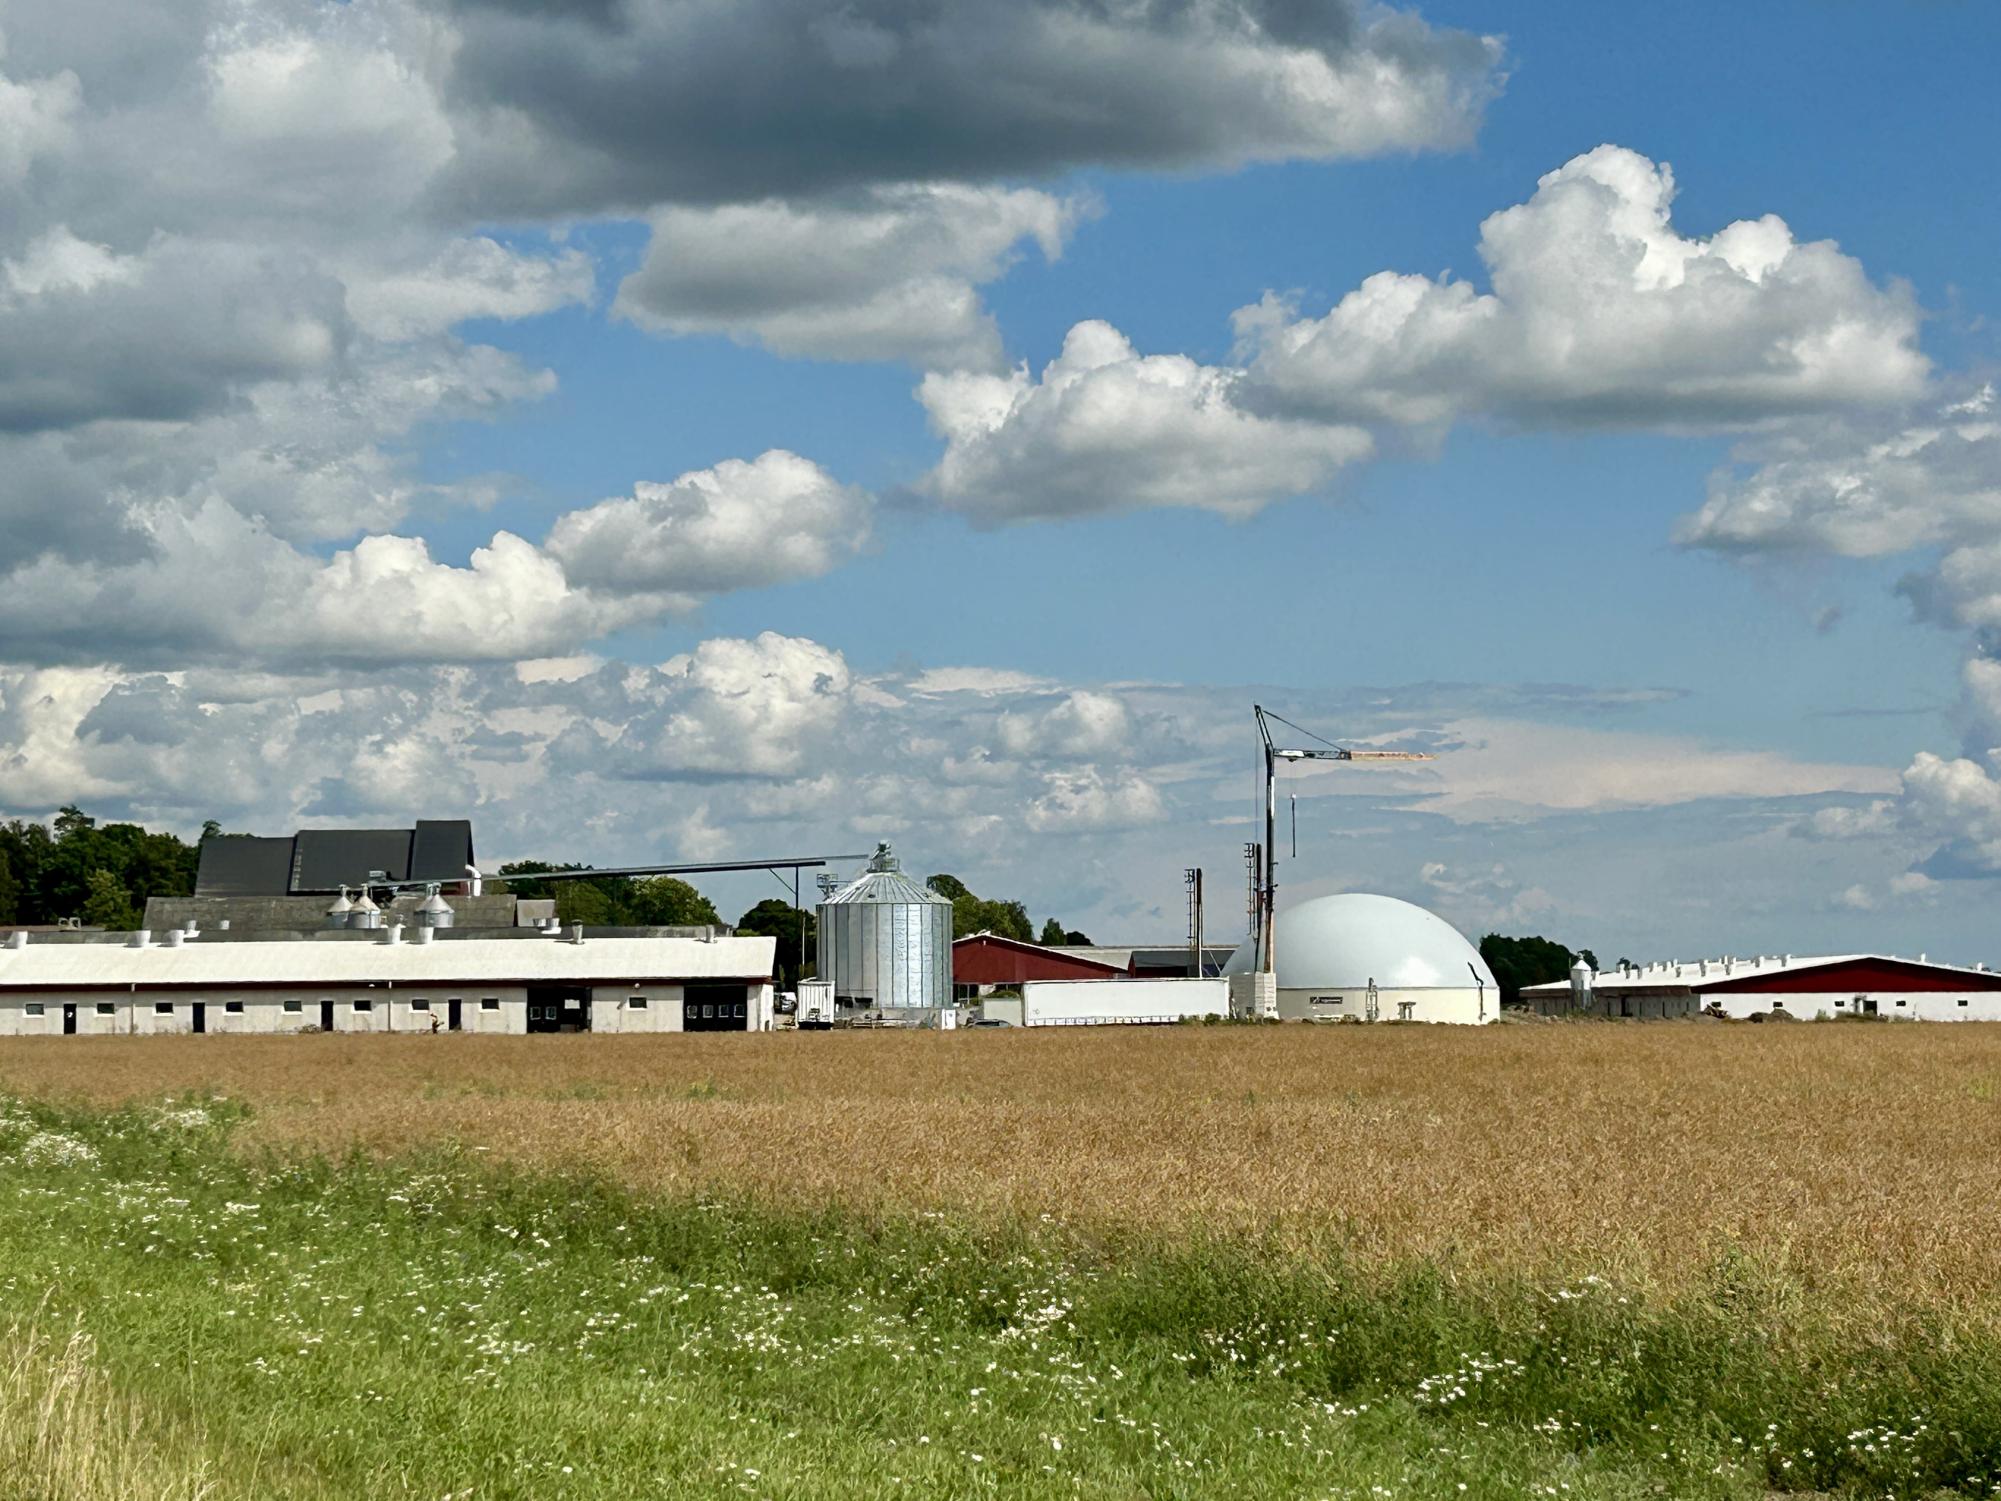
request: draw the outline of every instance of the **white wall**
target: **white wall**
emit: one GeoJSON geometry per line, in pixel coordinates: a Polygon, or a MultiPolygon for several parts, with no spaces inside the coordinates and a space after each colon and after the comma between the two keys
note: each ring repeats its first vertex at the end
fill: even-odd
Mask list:
{"type": "Polygon", "coordinates": [[[1148,979],[1032,981],[1022,984],[1022,1023],[1029,1027],[1072,1024],[1109,1024],[1172,1021],[1192,1017],[1229,1015],[1229,985],[1225,979],[1164,978],[1148,979]]]}
{"type": "Polygon", "coordinates": [[[1875,1001],[1878,1015],[1892,1019],[1936,1021],[2001,1021],[2001,991],[1972,991],[1960,994],[1948,991],[1913,992],[1763,993],[1754,992],[1714,993],[1701,996],[1703,1004],[1718,1004],[1727,1016],[1740,1019],[1756,1014],[1770,1014],[1776,1002],[1790,1015],[1808,1021],[1819,1015],[1839,1017],[1864,1011],[1858,1001],[1875,1001]]]}
{"type": "Polygon", "coordinates": [[[682,1030],[683,987],[677,986],[600,987],[592,990],[590,1027],[594,1033],[652,1033],[682,1030]],[[643,997],[647,1003],[643,1008],[631,1007],[629,1001],[634,996],[643,997]]]}
{"type": "MultiPolygon", "coordinates": [[[[1397,989],[1378,987],[1376,1021],[1409,1020],[1416,1022],[1477,1025],[1495,1020],[1499,1007],[1497,991],[1474,987],[1397,989]]],[[[1279,994],[1279,1016],[1286,1020],[1338,1020],[1350,1016],[1367,1021],[1368,998],[1366,985],[1350,990],[1324,989],[1280,989],[1279,994]]]]}

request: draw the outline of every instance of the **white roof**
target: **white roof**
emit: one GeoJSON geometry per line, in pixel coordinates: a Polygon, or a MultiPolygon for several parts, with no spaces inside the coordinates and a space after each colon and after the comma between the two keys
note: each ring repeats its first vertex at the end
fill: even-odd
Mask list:
{"type": "MultiPolygon", "coordinates": [[[[1275,971],[1280,989],[1357,989],[1373,982],[1381,989],[1442,989],[1497,988],[1497,982],[1474,946],[1444,919],[1417,905],[1383,895],[1345,893],[1308,900],[1276,914],[1275,971]]],[[[1253,944],[1246,942],[1225,966],[1225,974],[1248,972],[1253,962],[1253,944]]]]}
{"type": "Polygon", "coordinates": [[[180,946],[31,941],[21,950],[0,946],[0,991],[63,987],[323,985],[491,983],[621,983],[641,981],[720,980],[764,981],[772,977],[777,939],[768,935],[714,938],[588,937],[581,944],[558,938],[453,939],[430,942],[283,941],[259,942],[191,940],[180,946]]]}
{"type": "MultiPolygon", "coordinates": [[[[1624,973],[1615,967],[1593,976],[1592,985],[1597,990],[1684,988],[1694,991],[1726,981],[1739,981],[1749,977],[1771,977],[1824,967],[1862,962],[1890,962],[1914,965],[1941,972],[1993,977],[1994,972],[1979,966],[1954,965],[1887,954],[1843,954],[1835,955],[1762,955],[1686,960],[1654,961],[1634,966],[1624,973]]],[[[1567,994],[1571,983],[1566,979],[1522,987],[1522,994],[1567,994]]]]}

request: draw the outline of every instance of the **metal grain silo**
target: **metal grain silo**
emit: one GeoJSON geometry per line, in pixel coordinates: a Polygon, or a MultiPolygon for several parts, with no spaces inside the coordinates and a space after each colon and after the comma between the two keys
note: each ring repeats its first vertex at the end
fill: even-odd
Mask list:
{"type": "Polygon", "coordinates": [[[951,901],[902,874],[888,843],[881,843],[866,873],[825,899],[817,908],[820,977],[832,981],[834,997],[842,1006],[891,1009],[936,1009],[952,1003],[952,943],[953,913],[951,901]]]}

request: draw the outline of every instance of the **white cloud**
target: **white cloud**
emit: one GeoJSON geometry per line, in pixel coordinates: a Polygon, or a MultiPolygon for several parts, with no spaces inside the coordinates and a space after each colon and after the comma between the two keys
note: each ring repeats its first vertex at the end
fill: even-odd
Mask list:
{"type": "Polygon", "coordinates": [[[1551,894],[1540,886],[1525,886],[1509,870],[1505,863],[1496,862],[1483,869],[1465,870],[1435,861],[1422,865],[1418,878],[1427,900],[1472,929],[1530,925],[1547,920],[1558,906],[1551,894]]]}
{"type": "Polygon", "coordinates": [[[660,711],[627,729],[635,770],[664,774],[709,773],[726,776],[777,776],[796,773],[840,724],[852,681],[844,657],[837,651],[810,640],[765,632],[753,640],[714,639],[650,672],[639,692],[657,699],[660,711]]]}
{"type": "Polygon", "coordinates": [[[1674,187],[1669,167],[1606,144],[1544,176],[1530,201],[1492,215],[1482,226],[1480,248],[1493,288],[1481,294],[1470,283],[1387,272],[1371,276],[1323,317],[1299,319],[1276,297],[1238,313],[1237,326],[1260,407],[1333,420],[1424,427],[1483,413],[1530,425],[1724,429],[1855,404],[1906,402],[1922,390],[1928,365],[1917,349],[1918,308],[1907,288],[1881,288],[1831,242],[1798,243],[1777,216],[1733,223],[1708,239],[1685,238],[1669,223],[1674,187]]]}
{"type": "Polygon", "coordinates": [[[575,584],[604,591],[657,596],[666,607],[688,608],[702,595],[820,576],[855,554],[868,540],[873,504],[866,492],[839,483],[817,464],[783,450],[771,450],[750,461],[730,460],[706,470],[692,471],[667,484],[640,482],[631,498],[611,500],[562,516],[550,533],[547,546],[575,584]]]}
{"type": "Polygon", "coordinates": [[[997,735],[1002,746],[1011,756],[1026,757],[1055,754],[1070,757],[1097,757],[1126,750],[1132,732],[1131,719],[1123,700],[1114,695],[1077,689],[1045,711],[1002,713],[997,722],[997,735]]]}
{"type": "Polygon", "coordinates": [[[590,299],[595,284],[591,259],[575,249],[551,256],[523,255],[482,236],[449,241],[426,264],[352,273],[348,280],[348,307],[359,325],[373,337],[400,341],[442,332],[475,318],[511,320],[535,316],[590,299]]]}
{"type": "Polygon", "coordinates": [[[1106,774],[1093,764],[1076,771],[1054,772],[1045,775],[1042,794],[1029,803],[1026,816],[1027,827],[1038,833],[1103,831],[1132,828],[1161,821],[1167,814],[1160,790],[1137,771],[1127,770],[1106,774]]]}
{"type": "Polygon", "coordinates": [[[714,207],[668,206],[651,214],[652,236],[644,263],[621,286],[615,309],[651,330],[679,334],[716,333],[760,344],[778,354],[849,360],[903,359],[930,368],[994,368],[1001,363],[1000,334],[980,303],[977,286],[1001,277],[1029,239],[1052,261],[1087,203],[1033,190],[947,184],[877,187],[853,197],[796,203],[778,199],[714,207]]]}
{"type": "MultiPolygon", "coordinates": [[[[0,73],[0,189],[21,185],[38,158],[58,153],[72,138],[72,119],[79,101],[79,81],[74,72],[66,70],[50,76],[18,81],[0,73]]],[[[0,60],[5,58],[4,38],[0,38],[0,60]]]]}
{"type": "Polygon", "coordinates": [[[1348,793],[1375,791],[1374,783],[1399,794],[1430,787],[1406,805],[1468,824],[1557,814],[1663,807],[1712,798],[1781,798],[1833,793],[1887,793],[1896,787],[1895,773],[1883,768],[1802,761],[1777,752],[1723,748],[1685,737],[1494,719],[1448,721],[1439,731],[1439,760],[1398,771],[1362,773],[1351,767],[1302,764],[1301,781],[1348,793]]]}
{"type": "Polygon", "coordinates": [[[1248,515],[1274,499],[1321,490],[1342,466],[1368,455],[1372,440],[1358,428],[1254,416],[1234,402],[1239,373],[1174,355],[1141,356],[1118,330],[1094,320],[1071,328],[1061,354],[1034,380],[1024,366],[1008,376],[927,373],[918,393],[933,426],[948,443],[944,456],[917,488],[944,506],[990,522],[1070,516],[1142,506],[1199,507],[1234,516],[1248,515]]]}

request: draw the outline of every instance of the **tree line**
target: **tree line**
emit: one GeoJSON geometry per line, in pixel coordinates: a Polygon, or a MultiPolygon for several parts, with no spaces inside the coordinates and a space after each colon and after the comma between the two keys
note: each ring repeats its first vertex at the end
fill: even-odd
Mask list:
{"type": "Polygon", "coordinates": [[[1498,982],[1502,1005],[1516,1004],[1522,987],[1567,979],[1578,958],[1584,958],[1595,972],[1599,967],[1595,954],[1589,948],[1574,951],[1560,943],[1540,936],[1512,937],[1488,932],[1479,943],[1479,952],[1498,982]]]}
{"type": "MultiPolygon", "coordinates": [[[[0,924],[53,925],[70,921],[117,930],[137,929],[148,896],[192,896],[200,848],[166,832],[150,832],[136,823],[110,823],[102,826],[76,806],[66,804],[48,825],[15,819],[0,825],[0,924]]],[[[213,821],[204,825],[203,837],[221,831],[213,821]]]]}
{"type": "Polygon", "coordinates": [[[1058,918],[1050,917],[1045,921],[1038,937],[1024,902],[1013,900],[981,899],[955,876],[940,872],[929,877],[926,884],[929,889],[951,900],[953,907],[953,935],[955,939],[983,932],[1024,942],[1038,942],[1044,945],[1089,945],[1090,939],[1083,932],[1066,928],[1058,918]]]}

